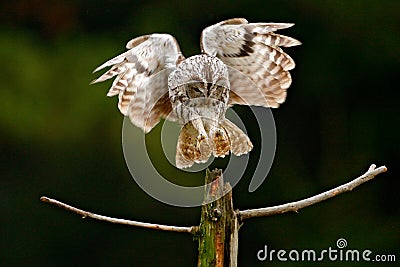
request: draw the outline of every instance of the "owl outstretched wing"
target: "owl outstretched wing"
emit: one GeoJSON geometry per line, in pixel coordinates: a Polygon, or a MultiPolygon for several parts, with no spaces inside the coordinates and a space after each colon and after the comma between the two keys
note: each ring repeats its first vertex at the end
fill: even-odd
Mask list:
{"type": "Polygon", "coordinates": [[[135,38],[127,43],[126,47],[128,51],[111,59],[95,69],[94,73],[106,67],[112,67],[107,71],[91,83],[98,83],[116,77],[107,95],[112,96],[118,95],[119,100],[118,107],[122,114],[129,117],[132,123],[141,128],[147,133],[163,118],[175,119],[170,115],[172,108],[168,94],[168,76],[176,67],[179,62],[184,59],[177,42],[175,38],[168,34],[152,34],[135,38]]]}
{"type": "Polygon", "coordinates": [[[295,67],[294,60],[279,47],[287,47],[299,45],[301,44],[297,39],[274,33],[275,31],[293,26],[293,24],[287,23],[248,23],[246,19],[240,18],[235,18],[224,21],[208,27],[203,30],[201,37],[201,48],[203,53],[220,58],[229,68],[229,77],[231,88],[229,104],[242,104],[269,107],[277,107],[286,100],[286,92],[292,81],[289,71],[295,67]]]}

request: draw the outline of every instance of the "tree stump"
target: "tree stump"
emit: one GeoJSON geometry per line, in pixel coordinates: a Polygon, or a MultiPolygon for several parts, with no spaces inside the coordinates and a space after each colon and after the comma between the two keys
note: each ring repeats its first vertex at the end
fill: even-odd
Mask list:
{"type": "Polygon", "coordinates": [[[202,206],[201,215],[201,219],[197,238],[198,238],[199,246],[198,267],[217,267],[228,266],[232,267],[237,266],[238,248],[238,235],[239,225],[237,216],[233,208],[232,197],[232,189],[229,183],[225,183],[222,176],[222,170],[216,169],[212,171],[207,170],[205,179],[205,183],[211,185],[206,187],[205,199],[212,199],[224,192],[229,192],[221,198],[202,206]]]}

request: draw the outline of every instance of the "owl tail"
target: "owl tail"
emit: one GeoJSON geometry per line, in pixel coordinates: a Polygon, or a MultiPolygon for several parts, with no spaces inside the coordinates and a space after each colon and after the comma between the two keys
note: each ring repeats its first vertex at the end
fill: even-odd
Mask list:
{"type": "Polygon", "coordinates": [[[176,153],[176,166],[181,169],[189,167],[196,163],[203,163],[207,161],[211,155],[218,157],[224,157],[231,151],[234,155],[239,156],[243,154],[246,154],[252,150],[253,146],[249,138],[240,128],[230,121],[226,119],[219,123],[211,120],[202,118],[191,121],[185,124],[182,128],[179,135],[176,153]]]}

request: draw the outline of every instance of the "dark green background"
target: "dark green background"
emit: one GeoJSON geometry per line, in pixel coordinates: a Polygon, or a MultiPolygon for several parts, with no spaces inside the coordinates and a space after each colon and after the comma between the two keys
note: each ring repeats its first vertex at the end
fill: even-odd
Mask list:
{"type": "MultiPolygon", "coordinates": [[[[146,195],[131,178],[124,161],[121,144],[122,117],[116,107],[116,99],[109,99],[105,96],[110,83],[89,87],[89,82],[97,76],[90,73],[99,64],[123,51],[126,42],[135,36],[155,32],[168,32],[176,37],[184,54],[188,56],[198,53],[200,32],[204,27],[230,17],[244,17],[253,22],[295,22],[295,27],[281,32],[303,41],[303,46],[286,49],[297,63],[286,103],[273,112],[276,121],[278,140],[275,161],[268,178],[255,193],[247,193],[250,177],[244,177],[234,190],[234,207],[242,209],[274,205],[310,196],[348,181],[366,171],[370,164],[386,165],[389,171],[352,192],[293,214],[249,220],[240,231],[239,266],[266,266],[257,260],[256,254],[265,244],[274,249],[324,249],[334,246],[339,237],[347,238],[349,249],[371,249],[374,253],[395,254],[400,262],[399,158],[399,91],[400,1],[220,1],[216,2],[154,1],[63,1],[15,0],[0,3],[0,135],[1,161],[0,184],[0,266],[196,266],[197,244],[186,234],[163,232],[121,226],[85,219],[40,202],[39,197],[44,194],[94,212],[116,217],[183,226],[196,225],[199,219],[200,208],[178,208],[165,205],[146,195]]],[[[201,184],[202,175],[184,175],[165,165],[159,145],[160,125],[149,136],[152,145],[154,161],[159,163],[162,170],[182,182],[201,184]]],[[[340,266],[344,263],[324,261],[325,265],[340,266]]],[[[247,108],[238,108],[239,113],[246,116],[247,108]]],[[[312,265],[308,263],[293,263],[294,266],[312,265]]],[[[268,266],[281,266],[278,261],[268,266]]],[[[257,142],[256,133],[249,134],[257,142]]]]}

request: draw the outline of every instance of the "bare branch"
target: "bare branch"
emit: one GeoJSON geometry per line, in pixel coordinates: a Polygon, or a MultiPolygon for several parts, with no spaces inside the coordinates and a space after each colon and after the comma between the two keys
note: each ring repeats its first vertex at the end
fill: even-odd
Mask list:
{"type": "Polygon", "coordinates": [[[351,191],[356,187],[368,181],[373,179],[377,175],[387,171],[387,167],[383,166],[376,168],[376,165],[372,164],[366,173],[348,183],[342,185],[330,190],[308,198],[302,200],[276,206],[263,208],[238,211],[238,215],[242,221],[243,220],[255,217],[262,217],[285,213],[291,211],[296,212],[300,209],[310,206],[328,199],[338,195],[342,193],[351,191]]]}
{"type": "Polygon", "coordinates": [[[108,222],[118,224],[140,227],[151,229],[177,232],[192,233],[196,231],[197,227],[184,227],[156,224],[140,222],[123,219],[119,219],[101,215],[96,214],[86,211],[82,210],[53,199],[43,196],[39,199],[43,202],[46,202],[64,209],[75,213],[80,215],[84,218],[88,217],[94,219],[108,222]]]}

